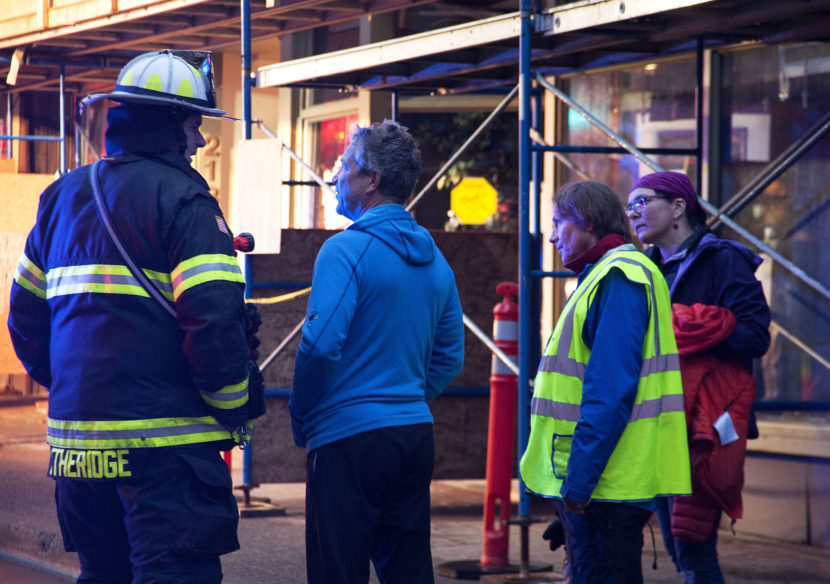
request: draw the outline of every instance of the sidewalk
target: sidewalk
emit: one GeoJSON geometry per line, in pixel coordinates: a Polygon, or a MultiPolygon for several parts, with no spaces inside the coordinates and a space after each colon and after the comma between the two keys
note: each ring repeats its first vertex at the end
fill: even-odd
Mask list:
{"type": "MultiPolygon", "coordinates": [[[[3,470],[0,480],[0,556],[22,558],[61,573],[70,581],[79,572],[76,554],[64,553],[54,510],[52,481],[44,475],[49,455],[45,442],[45,402],[0,406],[0,464],[3,470]]],[[[266,499],[284,511],[283,515],[265,516],[252,513],[241,518],[239,532],[241,550],[223,557],[224,584],[276,583],[299,584],[305,581],[304,522],[304,485],[300,483],[262,485],[251,492],[253,504],[266,499]]],[[[783,543],[740,534],[740,521],[737,536],[722,530],[720,548],[722,568],[729,584],[785,583],[792,584],[814,584],[830,582],[830,549],[783,543]]],[[[441,575],[447,564],[468,560],[476,563],[481,553],[484,480],[456,480],[452,481],[434,481],[432,489],[433,502],[432,545],[438,584],[448,584],[461,581],[441,575]]],[[[654,524],[654,545],[650,528],[644,531],[643,567],[646,584],[679,584],[680,580],[663,549],[658,528],[654,524]],[[655,553],[657,558],[657,570],[651,570],[655,553]]],[[[551,552],[541,535],[547,524],[538,522],[529,528],[529,557],[531,565],[552,564],[555,571],[562,569],[563,550],[551,552]]],[[[510,533],[510,562],[517,565],[520,557],[519,528],[513,526],[510,533]]],[[[531,516],[553,515],[544,502],[533,501],[531,516]]],[[[236,456],[232,466],[235,484],[241,483],[241,457],[236,456]]],[[[557,581],[549,572],[546,579],[538,578],[539,583],[557,581]]]]}

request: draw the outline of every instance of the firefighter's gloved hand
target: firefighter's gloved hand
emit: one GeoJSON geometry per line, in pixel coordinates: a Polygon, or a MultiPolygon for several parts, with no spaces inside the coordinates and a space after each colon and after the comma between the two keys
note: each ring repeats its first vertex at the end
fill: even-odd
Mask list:
{"type": "Polygon", "coordinates": [[[250,353],[250,357],[253,361],[257,361],[259,357],[258,348],[260,341],[257,334],[262,322],[262,318],[256,304],[249,302],[245,304],[245,328],[246,338],[250,353]]]}
{"type": "Polygon", "coordinates": [[[249,375],[248,392],[249,392],[248,409],[248,419],[252,420],[265,414],[266,410],[265,394],[264,396],[265,386],[264,379],[258,365],[253,361],[248,362],[249,375]]]}
{"type": "Polygon", "coordinates": [[[550,524],[545,530],[542,536],[544,540],[548,540],[551,552],[555,550],[565,543],[565,534],[563,525],[558,518],[553,521],[550,524]]]}

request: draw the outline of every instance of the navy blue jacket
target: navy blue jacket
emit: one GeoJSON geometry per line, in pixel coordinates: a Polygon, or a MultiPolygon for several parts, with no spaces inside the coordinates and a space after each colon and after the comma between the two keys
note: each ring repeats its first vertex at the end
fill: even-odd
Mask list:
{"type": "MultiPolygon", "coordinates": [[[[102,224],[94,202],[87,167],[81,167],[55,181],[41,195],[36,224],[30,233],[11,292],[9,327],[16,352],[33,379],[49,388],[49,438],[52,445],[82,448],[93,446],[93,433],[81,438],[93,422],[106,422],[106,437],[117,447],[163,446],[229,440],[230,434],[223,428],[236,428],[247,421],[248,350],[244,325],[244,280],[235,259],[231,235],[205,181],[181,155],[168,151],[129,153],[130,137],[125,135],[122,152],[105,163],[101,173],[102,193],[116,229],[136,263],[162,286],[177,311],[175,319],[146,294],[128,270],[102,224]],[[141,431],[130,432],[125,421],[137,421],[141,431]]],[[[108,133],[108,147],[118,151],[119,134],[108,133]]]]}
{"type": "Polygon", "coordinates": [[[770,312],[761,284],[753,274],[762,261],[759,256],[740,243],[720,238],[700,227],[673,256],[663,261],[656,245],[647,249],[646,253],[658,265],[665,276],[669,286],[672,302],[690,305],[697,303],[725,307],[733,313],[737,321],[735,329],[727,339],[712,350],[712,354],[722,360],[740,360],[748,370],[752,371],[752,359],[761,357],[768,349],[770,341],[769,328],[770,312]]]}

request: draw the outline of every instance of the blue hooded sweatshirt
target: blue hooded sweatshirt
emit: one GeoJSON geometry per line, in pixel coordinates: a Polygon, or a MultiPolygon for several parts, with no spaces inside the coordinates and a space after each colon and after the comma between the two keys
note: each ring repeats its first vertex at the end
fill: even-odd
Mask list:
{"type": "Polygon", "coordinates": [[[428,231],[419,225],[400,204],[386,204],[369,209],[357,221],[325,242],[317,256],[302,338],[298,350],[289,405],[296,444],[310,450],[355,434],[379,428],[433,422],[428,405],[460,372],[463,362],[464,338],[462,312],[453,273],[428,231]]]}

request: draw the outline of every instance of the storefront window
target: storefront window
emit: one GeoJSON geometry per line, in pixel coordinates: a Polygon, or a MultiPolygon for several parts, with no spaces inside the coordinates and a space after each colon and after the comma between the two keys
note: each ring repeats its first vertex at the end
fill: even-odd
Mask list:
{"type": "MultiPolygon", "coordinates": [[[[756,371],[759,399],[774,402],[830,400],[830,300],[792,273],[797,271],[830,290],[830,149],[830,137],[820,137],[795,163],[783,163],[785,151],[820,125],[830,100],[830,44],[812,43],[744,49],[715,56],[721,60],[719,87],[720,120],[714,125],[720,154],[708,171],[716,174],[712,193],[698,186],[716,207],[742,199],[760,174],[775,167],[785,170],[755,198],[747,199],[733,219],[785,258],[794,269],[788,270],[767,256],[756,274],[763,284],[773,312],[772,345],[756,371]]],[[[694,148],[697,143],[695,113],[695,56],[686,59],[644,64],[618,70],[583,74],[562,80],[562,87],[579,104],[639,148],[694,148]]],[[[635,179],[651,171],[629,154],[570,153],[568,159],[591,178],[609,184],[623,196],[635,179]]],[[[566,107],[560,144],[611,146],[610,139],[574,111],[566,107]]],[[[696,182],[696,157],[653,156],[664,169],[682,171],[696,182]]],[[[732,230],[719,226],[719,235],[754,246],[732,230]]],[[[581,179],[580,174],[566,168],[561,182],[581,179]]]]}
{"type": "MultiPolygon", "coordinates": [[[[696,61],[694,57],[671,61],[642,64],[619,70],[580,74],[563,80],[562,87],[571,98],[612,129],[638,148],[695,148],[697,144],[695,106],[696,61]]],[[[579,169],[593,180],[604,182],[624,196],[635,180],[652,171],[630,154],[567,153],[566,157],[579,169]]],[[[601,131],[584,118],[578,111],[566,107],[560,143],[572,146],[617,146],[601,131]]],[[[653,159],[665,169],[685,172],[695,183],[697,162],[695,157],[654,155],[653,159]]],[[[562,183],[582,179],[583,175],[566,167],[562,183]]]]}
{"type": "MultiPolygon", "coordinates": [[[[826,105],[830,100],[830,44],[813,43],[759,48],[725,54],[723,60],[721,133],[732,137],[722,154],[721,194],[725,202],[747,188],[758,175],[776,163],[778,158],[795,142],[804,138],[827,113],[826,105]]],[[[775,401],[830,401],[830,301],[787,270],[767,258],[759,270],[773,313],[772,344],[762,363],[760,398],[775,401]]],[[[824,288],[830,287],[830,138],[824,136],[737,214],[736,220],[824,288]]]]}

